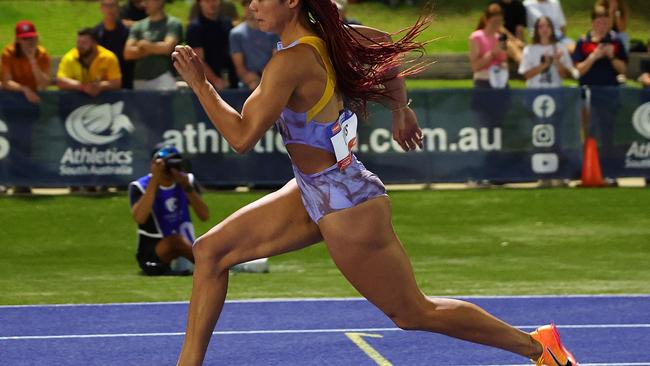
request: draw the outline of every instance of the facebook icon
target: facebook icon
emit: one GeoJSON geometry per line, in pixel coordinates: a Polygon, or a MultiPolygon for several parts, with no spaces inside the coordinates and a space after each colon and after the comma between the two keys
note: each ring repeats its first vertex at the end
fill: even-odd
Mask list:
{"type": "Polygon", "coordinates": [[[556,110],[556,104],[554,99],[550,95],[543,94],[536,97],[533,103],[533,111],[537,117],[544,119],[552,117],[556,110]]]}

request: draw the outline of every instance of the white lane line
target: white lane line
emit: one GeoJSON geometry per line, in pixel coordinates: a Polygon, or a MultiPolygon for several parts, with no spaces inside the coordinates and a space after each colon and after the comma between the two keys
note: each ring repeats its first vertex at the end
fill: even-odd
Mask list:
{"type": "MultiPolygon", "coordinates": [[[[212,335],[245,335],[268,334],[294,334],[317,333],[335,333],[358,332],[383,331],[399,331],[402,329],[396,328],[360,328],[358,329],[312,329],[290,330],[261,330],[239,331],[214,331],[212,335]]],[[[51,339],[63,339],[86,338],[102,338],[125,337],[144,337],[179,336],[184,336],[185,332],[169,332],[167,333],[133,333],[111,334],[98,334],[76,335],[63,335],[41,336],[18,336],[0,337],[0,340],[51,339]]]]}
{"type": "MultiPolygon", "coordinates": [[[[212,335],[253,335],[276,334],[297,334],[320,333],[336,333],[359,332],[378,332],[401,331],[401,328],[369,328],[347,329],[338,329],[297,329],[275,330],[250,330],[216,331],[212,335]]],[[[153,337],[176,336],[183,336],[185,332],[165,332],[163,333],[133,333],[101,334],[81,334],[59,335],[43,335],[21,336],[4,336],[0,337],[0,341],[15,340],[36,340],[59,339],[98,338],[137,337],[153,337]]],[[[557,325],[558,328],[571,329],[603,329],[626,328],[650,328],[650,324],[589,324],[585,325],[557,325]]],[[[522,329],[535,329],[541,325],[522,325],[516,327],[522,329]]]]}
{"type": "MultiPolygon", "coordinates": [[[[558,299],[593,298],[612,298],[616,299],[635,298],[645,298],[650,300],[650,294],[603,294],[581,295],[572,295],[506,295],[502,296],[482,295],[451,295],[429,296],[429,298],[441,298],[476,299],[558,299]]],[[[52,304],[30,305],[0,305],[0,309],[7,308],[28,308],[51,307],[89,307],[112,306],[135,306],[158,305],[179,305],[188,304],[188,301],[172,301],[168,302],[140,302],[118,303],[78,304],[52,304]]],[[[364,298],[355,297],[353,298],[266,298],[252,299],[228,300],[225,302],[234,304],[241,303],[271,303],[294,302],[329,302],[368,301],[364,298]]]]}
{"type": "MultiPolygon", "coordinates": [[[[558,328],[575,329],[587,329],[620,328],[650,328],[650,324],[585,324],[581,325],[557,325],[558,328]]],[[[529,328],[534,329],[539,326],[523,326],[520,328],[529,328]]]]}
{"type": "MultiPolygon", "coordinates": [[[[650,366],[650,362],[632,362],[630,363],[580,363],[580,365],[585,366],[610,366],[614,365],[617,366],[650,366]]],[[[530,366],[530,364],[527,365],[530,366]]]]}

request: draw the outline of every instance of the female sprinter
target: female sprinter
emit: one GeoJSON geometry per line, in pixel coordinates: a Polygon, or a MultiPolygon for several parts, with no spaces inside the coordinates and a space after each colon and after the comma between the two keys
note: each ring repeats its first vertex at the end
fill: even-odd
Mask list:
{"type": "Polygon", "coordinates": [[[292,162],[295,178],[278,191],[240,209],[197,240],[194,245],[195,267],[186,334],[178,365],[201,365],[225,299],[230,267],[242,262],[296,250],[324,240],[335,264],[355,288],[403,329],[429,331],[500,348],[532,359],[539,365],[576,365],[573,357],[562,346],[554,326],[545,326],[529,334],[512,327],[470,303],[448,299],[429,299],[418,289],[408,257],[392,228],[390,204],[382,182],[349,153],[349,143],[353,143],[356,118],[349,110],[343,110],[343,97],[362,108],[368,100],[383,100],[393,111],[393,138],[406,150],[412,150],[421,144],[422,136],[414,113],[408,106],[404,81],[395,71],[404,52],[420,49],[422,45],[413,41],[427,23],[420,20],[399,42],[392,43],[388,34],[369,28],[352,29],[340,22],[335,3],[330,0],[253,0],[250,6],[262,30],[277,33],[280,38],[279,50],[267,65],[260,83],[245,103],[241,114],[224,102],[206,79],[200,59],[190,47],[178,45],[172,56],[176,68],[196,94],[214,125],[238,153],[248,152],[276,121],[283,137],[292,162]]]}

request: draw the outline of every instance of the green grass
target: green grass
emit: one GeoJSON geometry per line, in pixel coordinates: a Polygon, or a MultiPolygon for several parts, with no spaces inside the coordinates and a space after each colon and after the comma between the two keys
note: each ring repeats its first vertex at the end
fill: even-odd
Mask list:
{"type": "MultiPolygon", "coordinates": [[[[420,40],[435,40],[426,47],[428,53],[468,53],[468,39],[471,32],[475,30],[479,19],[483,11],[482,6],[472,6],[445,8],[446,4],[440,3],[433,12],[434,20],[432,25],[422,33],[420,40]]],[[[351,8],[350,16],[359,20],[364,24],[377,27],[388,31],[395,32],[410,26],[422,12],[420,8],[404,6],[387,11],[385,5],[369,2],[364,2],[351,8]]],[[[566,12],[568,26],[567,31],[569,37],[576,40],[591,28],[590,6],[570,9],[588,9],[566,12]]],[[[637,13],[633,13],[627,30],[632,39],[647,40],[650,35],[648,31],[650,27],[650,14],[644,9],[637,13]]],[[[562,4],[580,2],[573,0],[562,4]]],[[[648,4],[644,4],[641,8],[645,8],[648,4]]],[[[486,3],[476,1],[472,3],[486,3]]]]}
{"type": "MultiPolygon", "coordinates": [[[[469,79],[454,80],[438,79],[434,80],[428,79],[407,79],[406,83],[408,90],[429,89],[454,89],[463,88],[461,89],[473,88],[473,80],[469,79]]],[[[527,87],[524,80],[509,80],[509,86],[512,88],[522,89],[527,87]]]]}
{"type": "MultiPolygon", "coordinates": [[[[473,88],[473,80],[467,79],[456,80],[436,79],[407,79],[406,83],[408,90],[427,89],[446,89],[473,88]]],[[[509,82],[509,87],[515,89],[525,89],[526,85],[525,81],[520,79],[511,79],[509,82]]],[[[564,87],[577,87],[578,85],[577,81],[569,79],[564,79],[562,83],[564,87]]],[[[627,79],[626,87],[631,88],[641,88],[640,84],[634,80],[627,79]]]]}
{"type": "MultiPolygon", "coordinates": [[[[76,32],[83,27],[95,26],[102,20],[98,1],[41,0],[1,0],[0,5],[0,44],[4,45],[14,41],[14,28],[17,21],[24,19],[29,19],[34,23],[39,33],[40,43],[54,56],[61,56],[76,45],[76,32]]],[[[176,16],[186,24],[190,6],[184,1],[177,1],[166,6],[167,13],[176,16]]]]}
{"type": "MultiPolygon", "coordinates": [[[[34,21],[41,36],[41,43],[50,51],[51,55],[60,56],[74,46],[76,31],[83,27],[96,25],[101,18],[98,5],[95,1],[48,0],[2,0],[0,4],[0,44],[3,45],[13,41],[14,25],[18,20],[27,19],[34,21]]],[[[427,50],[434,53],[451,52],[467,52],[467,38],[474,29],[481,14],[483,5],[488,1],[470,0],[434,0],[434,24],[423,34],[422,39],[431,39],[442,38],[428,46],[427,50]]],[[[357,19],[368,25],[391,31],[397,31],[411,25],[422,12],[422,7],[403,6],[393,9],[377,2],[365,1],[359,4],[352,4],[349,9],[349,16],[357,19]]],[[[573,0],[563,2],[569,25],[568,30],[569,36],[576,39],[590,28],[589,10],[594,0],[573,0]]],[[[647,30],[650,29],[650,14],[646,0],[629,0],[632,9],[629,30],[632,38],[646,40],[650,35],[647,30]]],[[[178,0],[167,6],[167,11],[186,23],[189,7],[186,1],[178,0]]]]}
{"type": "MultiPolygon", "coordinates": [[[[394,225],[411,258],[419,284],[427,294],[445,295],[650,293],[650,218],[647,213],[650,189],[586,189],[519,190],[497,189],[488,190],[393,192],[394,225]]],[[[68,196],[23,198],[9,197],[0,198],[0,239],[2,250],[0,257],[0,304],[79,303],[184,300],[190,297],[191,277],[147,277],[140,275],[135,259],[135,226],[131,220],[125,194],[102,197],[74,197],[68,196]]],[[[358,296],[354,289],[345,281],[331,261],[323,244],[271,259],[271,274],[236,274],[231,277],[229,298],[358,296]]],[[[205,198],[212,211],[210,223],[197,223],[197,233],[202,233],[242,205],[262,196],[263,192],[245,193],[211,192],[205,198]]]]}
{"type": "MultiPolygon", "coordinates": [[[[520,190],[393,192],[394,224],[411,257],[418,281],[425,292],[439,295],[485,294],[650,293],[650,219],[647,213],[650,190],[631,189],[580,190],[574,189],[520,190]]],[[[192,283],[189,277],[150,278],[140,275],[134,258],[135,228],[129,216],[127,199],[123,194],[103,197],[0,197],[0,304],[75,303],[187,300],[192,283]]],[[[234,274],[230,283],[229,298],[280,297],[358,296],[332,263],[323,244],[271,259],[272,272],[264,275],[234,274]]],[[[61,55],[74,46],[76,29],[98,23],[100,16],[96,2],[49,0],[2,0],[0,4],[0,45],[12,42],[14,22],[23,19],[32,19],[39,29],[42,44],[54,55],[61,55]]],[[[479,0],[441,0],[436,2],[435,21],[422,38],[446,37],[428,45],[429,52],[467,52],[467,38],[480,14],[479,0]]],[[[420,12],[419,8],[402,7],[392,10],[378,3],[365,2],[351,6],[350,15],[369,25],[395,31],[412,24],[420,12]]],[[[261,192],[241,194],[219,192],[206,194],[206,200],[212,210],[211,224],[197,223],[197,233],[201,233],[239,207],[261,196],[261,192]]],[[[576,38],[590,26],[586,10],[592,0],[573,0],[563,2],[569,18],[569,35],[576,38]]],[[[647,39],[650,21],[645,0],[632,0],[631,38],[647,39]]],[[[450,81],[408,80],[409,88],[471,87],[471,80],[450,81]]],[[[188,7],[185,1],[176,0],[167,11],[185,21],[188,7]]],[[[523,81],[513,80],[511,87],[524,87],[523,81]]]]}

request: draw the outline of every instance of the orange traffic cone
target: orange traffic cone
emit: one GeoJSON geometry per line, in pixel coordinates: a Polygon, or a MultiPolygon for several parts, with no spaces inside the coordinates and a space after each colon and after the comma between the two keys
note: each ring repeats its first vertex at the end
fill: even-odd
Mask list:
{"type": "Polygon", "coordinates": [[[581,180],[582,180],[581,187],[602,187],[606,186],[602,176],[601,168],[598,153],[597,143],[593,137],[588,137],[585,143],[584,150],[584,154],[581,180]]]}

